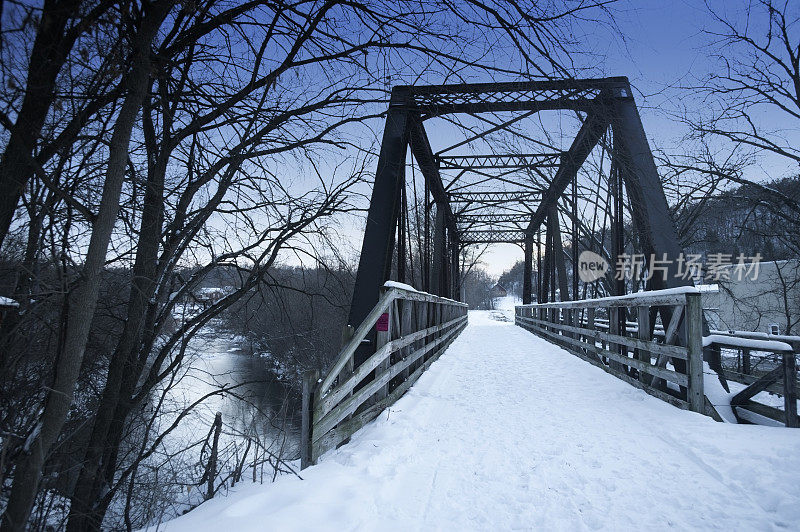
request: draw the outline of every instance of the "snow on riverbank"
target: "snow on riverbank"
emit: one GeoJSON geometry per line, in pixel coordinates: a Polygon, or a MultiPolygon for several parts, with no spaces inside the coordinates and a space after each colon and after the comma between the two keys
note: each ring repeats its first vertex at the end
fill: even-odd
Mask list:
{"type": "Polygon", "coordinates": [[[800,467],[800,430],[718,423],[698,414],[678,410],[636,389],[506,321],[498,321],[499,311],[470,312],[470,326],[402,399],[354,436],[349,444],[322,457],[319,464],[302,472],[303,480],[286,476],[273,484],[237,487],[229,496],[215,498],[186,515],[165,524],[168,531],[238,530],[374,530],[645,529],[768,529],[797,527],[800,522],[800,488],[795,480],[800,467]]]}

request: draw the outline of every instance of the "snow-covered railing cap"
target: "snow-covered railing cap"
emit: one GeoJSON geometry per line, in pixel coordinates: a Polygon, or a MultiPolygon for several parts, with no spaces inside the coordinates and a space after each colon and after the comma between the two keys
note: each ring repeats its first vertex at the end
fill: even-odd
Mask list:
{"type": "Polygon", "coordinates": [[[792,346],[784,342],[773,340],[766,340],[724,335],[712,334],[703,337],[703,346],[707,347],[713,344],[725,347],[731,347],[748,349],[756,351],[775,352],[792,352],[792,346]]]}
{"type": "Polygon", "coordinates": [[[800,343],[800,336],[796,335],[787,335],[773,334],[764,332],[756,331],[726,330],[711,330],[710,333],[717,335],[766,340],[774,340],[789,343],[800,343]]]}
{"type": "Polygon", "coordinates": [[[518,308],[584,308],[610,306],[631,307],[646,305],[654,306],[669,305],[675,305],[684,302],[687,295],[706,293],[710,291],[692,286],[684,286],[658,290],[644,291],[618,296],[612,296],[600,298],[524,305],[518,306],[518,308]]]}
{"type": "Polygon", "coordinates": [[[447,302],[463,306],[467,306],[467,304],[459,301],[429,293],[420,291],[412,286],[407,284],[389,280],[384,283],[383,288],[387,290],[396,290],[401,292],[412,293],[422,296],[426,296],[440,301],[447,302]]]}

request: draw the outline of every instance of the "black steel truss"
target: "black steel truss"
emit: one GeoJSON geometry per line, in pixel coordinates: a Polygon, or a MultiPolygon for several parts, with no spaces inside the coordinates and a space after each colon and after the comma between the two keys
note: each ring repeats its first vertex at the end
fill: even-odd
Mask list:
{"type": "Polygon", "coordinates": [[[448,192],[449,202],[470,202],[493,201],[513,202],[514,201],[531,201],[540,197],[541,195],[538,191],[526,190],[521,190],[517,191],[485,191],[463,192],[448,192]]]}
{"type": "MultiPolygon", "coordinates": [[[[458,251],[470,244],[511,243],[523,246],[526,273],[532,271],[533,249],[537,248],[537,300],[554,297],[557,285],[562,299],[578,297],[575,282],[569,294],[557,205],[592,150],[609,129],[613,132],[612,175],[619,177],[619,186],[615,186],[615,205],[621,205],[621,189],[623,182],[630,201],[639,243],[646,256],[676,258],[681,251],[655,164],[626,77],[600,79],[399,87],[393,89],[373,188],[348,324],[357,327],[378,300],[380,287],[389,279],[393,260],[405,261],[406,245],[395,241],[404,238],[405,209],[400,201],[405,185],[406,151],[408,146],[425,179],[425,209],[433,208],[436,215],[432,230],[425,221],[422,290],[458,299],[458,251]],[[583,124],[568,150],[561,152],[542,144],[543,153],[442,154],[458,149],[542,110],[568,110],[582,112],[583,124]],[[434,154],[424,126],[424,120],[451,113],[468,113],[491,125],[489,129],[434,154]],[[522,114],[500,123],[480,117],[480,113],[514,111],[522,114]],[[458,172],[445,187],[441,171],[458,172]],[[521,171],[529,173],[527,181],[513,176],[521,171]],[[540,231],[546,229],[543,242],[540,231]]],[[[651,290],[691,283],[674,274],[679,262],[674,261],[664,282],[653,278],[651,290]]],[[[621,217],[612,223],[615,253],[622,253],[621,217]]],[[[523,301],[529,302],[534,288],[529,280],[524,285],[523,301]]],[[[356,365],[365,359],[372,349],[364,346],[356,355],[356,365]]],[[[662,312],[662,323],[670,322],[666,310],[662,312]]],[[[396,269],[401,277],[407,270],[404,265],[396,269]]],[[[577,267],[574,248],[571,261],[577,267]]]]}
{"type": "Polygon", "coordinates": [[[505,212],[501,213],[488,213],[470,214],[458,215],[458,222],[467,222],[478,221],[484,223],[520,222],[526,225],[531,216],[522,213],[510,213],[505,212]]]}
{"type": "Polygon", "coordinates": [[[427,86],[413,87],[411,106],[428,117],[436,116],[447,113],[478,113],[508,111],[574,110],[581,111],[589,111],[598,100],[605,98],[626,98],[631,96],[628,80],[623,77],[597,79],[470,84],[439,86],[427,86]]]}

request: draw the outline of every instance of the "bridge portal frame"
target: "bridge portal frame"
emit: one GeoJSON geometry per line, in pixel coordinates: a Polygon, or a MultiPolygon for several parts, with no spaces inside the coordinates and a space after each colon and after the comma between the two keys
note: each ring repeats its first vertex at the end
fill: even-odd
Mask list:
{"type": "MultiPolygon", "coordinates": [[[[432,259],[425,269],[430,272],[422,289],[440,296],[458,300],[458,256],[463,246],[476,243],[517,243],[524,248],[524,272],[532,272],[534,243],[543,224],[547,230],[543,268],[544,278],[537,282],[537,301],[554,300],[557,278],[562,301],[569,298],[557,210],[558,201],[567,193],[567,187],[575,181],[578,171],[609,127],[613,131],[612,173],[627,190],[639,243],[646,257],[654,256],[670,258],[666,281],[652,277],[648,289],[653,290],[692,285],[691,280],[675,276],[681,247],[628,79],[624,77],[592,79],[420,86],[397,86],[392,89],[363,240],[348,323],[356,328],[378,301],[380,289],[390,276],[396,245],[395,238],[405,182],[406,153],[409,146],[420,168],[436,209],[432,259]],[[484,155],[435,157],[423,123],[427,119],[453,113],[522,112],[525,117],[544,110],[569,110],[584,113],[585,119],[570,147],[560,154],[484,155]],[[522,192],[541,196],[538,205],[529,211],[527,228],[517,231],[459,230],[459,217],[469,219],[468,214],[455,212],[440,173],[440,167],[473,170],[488,168],[516,168],[538,166],[558,167],[547,190],[522,192]]],[[[612,227],[614,262],[623,251],[621,216],[612,227]]],[[[524,283],[523,303],[531,303],[533,288],[531,281],[524,283]]],[[[515,118],[457,145],[461,145],[508,126],[515,118]]],[[[369,356],[370,348],[355,356],[356,366],[369,356]]],[[[623,295],[624,285],[615,282],[613,295],[623,295]]],[[[669,308],[661,310],[663,323],[670,322],[669,308]]],[[[503,202],[502,193],[496,197],[487,196],[489,201],[503,202]]],[[[621,202],[617,196],[615,211],[621,211],[621,202]]]]}

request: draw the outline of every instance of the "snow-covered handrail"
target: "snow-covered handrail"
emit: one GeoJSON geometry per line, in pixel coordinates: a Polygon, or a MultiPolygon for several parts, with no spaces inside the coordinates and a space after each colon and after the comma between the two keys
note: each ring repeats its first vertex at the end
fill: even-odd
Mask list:
{"type": "Polygon", "coordinates": [[[335,361],[328,371],[321,384],[320,389],[325,391],[332,386],[334,380],[345,367],[351,357],[364,340],[381,315],[386,312],[393,301],[400,299],[445,304],[450,304],[467,308],[467,304],[424,292],[418,291],[409,285],[387,281],[384,286],[385,290],[378,302],[355,331],[352,337],[344,347],[335,361]]]}
{"type": "Polygon", "coordinates": [[[772,340],[747,338],[739,336],[734,336],[715,334],[711,334],[703,337],[703,343],[704,347],[714,345],[750,349],[755,351],[774,352],[792,352],[792,346],[784,342],[772,340]]]}
{"type": "Polygon", "coordinates": [[[727,379],[747,385],[731,398],[730,403],[737,417],[750,421],[752,413],[783,423],[788,427],[800,427],[800,419],[797,415],[797,369],[796,358],[800,342],[798,336],[776,335],[753,331],[713,331],[708,335],[703,337],[703,344],[718,349],[722,348],[736,351],[736,370],[726,368],[723,373],[727,379]],[[757,371],[751,363],[752,352],[770,353],[770,365],[777,359],[779,363],[767,372],[757,371]],[[783,410],[756,401],[755,398],[762,390],[780,394],[784,399],[784,406],[783,410]]]}
{"type": "Polygon", "coordinates": [[[418,291],[411,286],[390,281],[385,284],[381,298],[362,322],[349,338],[324,378],[320,379],[317,372],[305,375],[303,387],[303,418],[301,452],[302,467],[309,465],[327,450],[336,446],[400,397],[438,356],[460,333],[466,325],[468,306],[464,303],[418,291]],[[355,367],[355,355],[371,343],[373,330],[375,339],[372,354],[355,367]]]}
{"type": "Polygon", "coordinates": [[[721,368],[717,370],[727,378],[748,386],[730,399],[737,417],[742,409],[782,422],[789,427],[800,427],[800,420],[797,416],[797,381],[796,358],[800,337],[738,331],[716,331],[703,335],[701,295],[710,290],[691,287],[680,287],[664,290],[640,292],[626,295],[584,300],[524,305],[516,306],[516,324],[553,342],[626,381],[677,406],[714,416],[716,412],[703,394],[703,350],[718,351],[722,348],[737,351],[737,369],[741,363],[742,372],[721,368]],[[781,363],[763,375],[752,375],[750,368],[750,351],[771,352],[781,363]],[[779,410],[751,399],[765,389],[784,395],[784,410],[779,410]],[[660,313],[664,323],[660,328],[651,324],[651,310],[655,307],[668,311],[660,313]],[[682,397],[678,398],[665,382],[680,386],[682,397]],[[672,359],[674,370],[665,367],[672,359]],[[604,317],[596,316],[597,311],[604,312],[604,317]],[[636,321],[627,320],[632,314],[636,321]]]}
{"type": "Polygon", "coordinates": [[[764,332],[752,331],[728,330],[711,330],[710,333],[714,335],[719,335],[731,337],[755,339],[772,340],[782,342],[789,344],[800,344],[800,336],[796,335],[787,335],[773,334],[764,332]]]}
{"type": "Polygon", "coordinates": [[[611,296],[600,298],[548,303],[538,303],[525,305],[521,307],[540,308],[581,308],[604,307],[636,307],[645,305],[650,306],[667,306],[681,304],[685,299],[686,294],[701,294],[706,292],[692,286],[687,286],[660,290],[644,291],[618,296],[611,296]]]}

